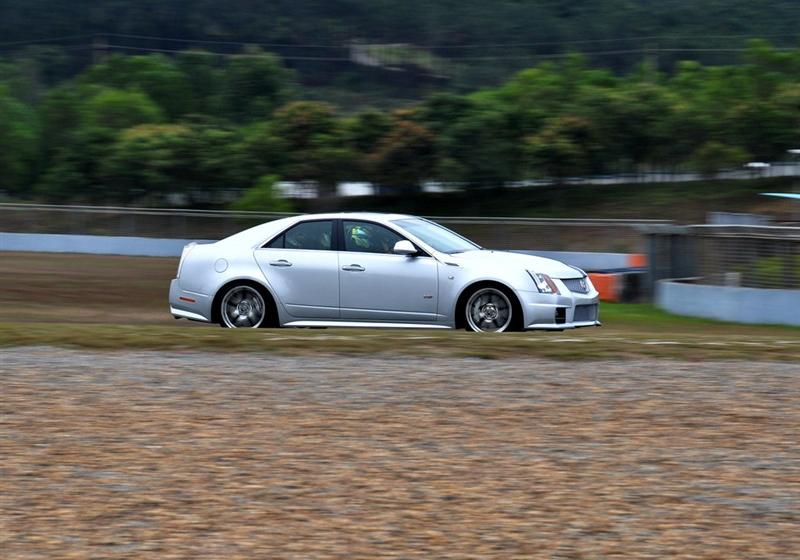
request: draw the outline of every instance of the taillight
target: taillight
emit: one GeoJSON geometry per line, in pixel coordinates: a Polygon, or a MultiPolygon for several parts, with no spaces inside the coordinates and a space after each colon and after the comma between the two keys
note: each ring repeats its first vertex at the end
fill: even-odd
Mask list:
{"type": "Polygon", "coordinates": [[[197,244],[196,242],[192,242],[186,245],[185,245],[182,251],[179,263],[176,278],[180,278],[181,271],[185,258],[188,254],[197,244]]]}

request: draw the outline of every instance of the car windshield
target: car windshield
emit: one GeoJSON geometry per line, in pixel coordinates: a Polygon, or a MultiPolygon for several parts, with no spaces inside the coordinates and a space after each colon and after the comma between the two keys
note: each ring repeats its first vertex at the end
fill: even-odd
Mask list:
{"type": "Polygon", "coordinates": [[[437,251],[450,254],[480,249],[478,245],[448,229],[427,220],[419,218],[407,218],[393,221],[393,222],[408,232],[421,240],[437,251]]]}

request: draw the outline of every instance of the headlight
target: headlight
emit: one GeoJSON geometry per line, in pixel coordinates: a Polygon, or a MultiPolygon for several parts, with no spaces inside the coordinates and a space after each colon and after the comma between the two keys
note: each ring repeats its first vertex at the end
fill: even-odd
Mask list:
{"type": "Polygon", "coordinates": [[[551,278],[546,274],[527,271],[533,280],[539,292],[549,294],[558,294],[560,293],[557,287],[551,278]]]}

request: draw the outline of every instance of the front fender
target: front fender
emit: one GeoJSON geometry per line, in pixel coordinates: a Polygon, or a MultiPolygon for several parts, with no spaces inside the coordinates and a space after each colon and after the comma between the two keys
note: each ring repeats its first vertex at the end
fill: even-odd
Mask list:
{"type": "Polygon", "coordinates": [[[443,322],[455,328],[459,303],[462,296],[476,284],[484,282],[490,282],[504,286],[514,294],[518,301],[522,302],[520,284],[525,279],[517,278],[515,274],[502,275],[482,274],[477,274],[465,268],[444,264],[440,270],[440,306],[439,313],[444,317],[443,322]]]}

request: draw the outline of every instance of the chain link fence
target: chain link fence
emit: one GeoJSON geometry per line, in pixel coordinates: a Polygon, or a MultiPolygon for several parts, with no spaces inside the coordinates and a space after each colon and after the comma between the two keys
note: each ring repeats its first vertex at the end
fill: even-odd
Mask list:
{"type": "Polygon", "coordinates": [[[764,226],[737,227],[733,226],[721,227],[695,226],[692,233],[697,237],[701,281],[707,284],[765,288],[800,289],[800,228],[788,228],[764,226]]]}
{"type": "Polygon", "coordinates": [[[660,226],[643,228],[649,238],[650,271],[652,281],[669,278],[692,278],[698,283],[713,285],[781,289],[800,289],[800,227],[717,225],[698,225],[694,226],[660,226]]]}
{"type": "MultiPolygon", "coordinates": [[[[204,210],[16,204],[0,204],[0,231],[15,233],[46,233],[216,240],[261,223],[287,216],[292,214],[204,210]]],[[[645,252],[646,236],[640,231],[640,227],[666,225],[672,222],[657,220],[555,219],[545,218],[503,218],[433,216],[429,217],[488,248],[572,251],[614,252],[645,252]]]]}

